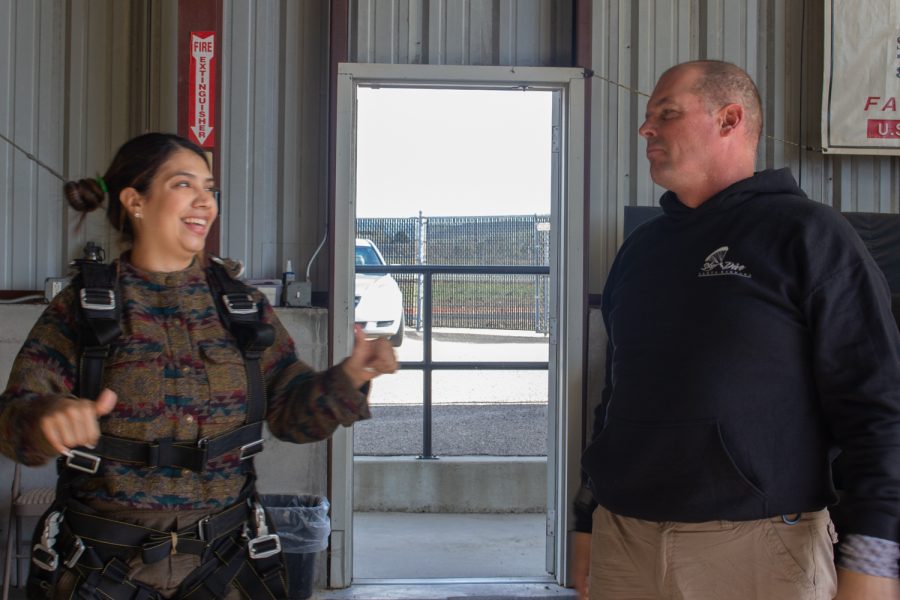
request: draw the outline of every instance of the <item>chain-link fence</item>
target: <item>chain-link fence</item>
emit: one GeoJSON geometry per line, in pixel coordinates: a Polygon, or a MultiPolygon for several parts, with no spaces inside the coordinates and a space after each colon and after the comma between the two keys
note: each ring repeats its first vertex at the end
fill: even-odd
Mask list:
{"type": "MultiPolygon", "coordinates": [[[[429,217],[421,216],[408,218],[357,218],[357,237],[371,240],[379,249],[389,264],[544,266],[550,265],[550,215],[459,217],[429,217]]],[[[440,327],[527,330],[545,333],[549,332],[549,277],[545,275],[503,275],[444,274],[433,276],[433,326],[440,327]]],[[[406,326],[420,329],[422,322],[422,275],[393,275],[403,292],[406,326]]]]}

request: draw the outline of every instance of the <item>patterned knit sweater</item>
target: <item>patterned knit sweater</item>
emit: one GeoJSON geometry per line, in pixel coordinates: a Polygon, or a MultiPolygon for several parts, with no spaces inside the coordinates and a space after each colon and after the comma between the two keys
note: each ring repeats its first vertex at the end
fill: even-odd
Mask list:
{"type": "MultiPolygon", "coordinates": [[[[102,384],[116,392],[119,400],[112,413],[99,421],[102,433],[146,442],[168,437],[183,442],[219,435],[243,424],[246,416],[246,376],[243,358],[230,333],[221,324],[204,272],[197,262],[182,272],[154,273],[138,270],[123,258],[117,261],[122,307],[122,334],[112,345],[102,384]]],[[[0,399],[0,452],[26,465],[39,465],[55,455],[38,430],[38,421],[49,405],[61,396],[73,397],[78,358],[77,290],[70,286],[54,299],[35,324],[14,363],[7,388],[0,399]]],[[[293,342],[261,293],[254,292],[255,301],[263,306],[262,319],[276,328],[275,342],[264,354],[261,362],[266,384],[268,428],[279,439],[299,443],[326,439],[336,428],[370,416],[365,394],[356,389],[338,366],[318,374],[297,359],[293,342]]],[[[96,476],[89,478],[74,495],[98,510],[131,509],[176,510],[219,509],[235,502],[246,479],[236,452],[211,460],[205,473],[170,467],[149,468],[104,459],[96,476]]]]}

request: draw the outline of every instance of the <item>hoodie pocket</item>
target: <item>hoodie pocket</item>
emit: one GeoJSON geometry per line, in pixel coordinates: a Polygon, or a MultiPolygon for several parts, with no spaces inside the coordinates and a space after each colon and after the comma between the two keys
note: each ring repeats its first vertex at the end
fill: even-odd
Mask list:
{"type": "Polygon", "coordinates": [[[694,522],[716,519],[745,519],[760,518],[766,514],[766,496],[743,472],[731,456],[717,421],[662,423],[637,422],[611,417],[599,437],[585,452],[581,463],[591,478],[596,499],[608,509],[620,514],[653,520],[694,522]]]}

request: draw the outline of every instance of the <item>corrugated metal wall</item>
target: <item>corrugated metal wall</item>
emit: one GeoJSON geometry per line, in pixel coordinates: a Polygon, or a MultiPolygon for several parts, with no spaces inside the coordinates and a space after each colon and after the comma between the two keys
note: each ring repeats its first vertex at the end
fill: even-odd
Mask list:
{"type": "MultiPolygon", "coordinates": [[[[76,231],[77,216],[64,208],[56,173],[68,178],[99,174],[120,142],[145,129],[174,130],[175,3],[146,0],[125,3],[114,0],[0,0],[0,108],[0,151],[0,289],[40,289],[46,276],[60,275],[87,240],[98,241],[115,255],[114,239],[98,211],[76,231]]],[[[673,63],[698,57],[725,58],[746,67],[760,85],[766,108],[766,135],[760,150],[760,166],[791,166],[810,196],[844,210],[900,211],[900,158],[822,155],[818,148],[822,68],[823,4],[815,1],[748,0],[736,6],[723,0],[593,0],[593,50],[590,292],[598,293],[620,238],[623,205],[653,205],[661,191],[651,183],[637,131],[654,80],[673,63]]],[[[224,0],[222,117],[223,151],[223,253],[245,260],[254,278],[278,275],[289,257],[300,274],[326,230],[327,86],[328,2],[224,0]]],[[[571,65],[573,41],[573,0],[350,0],[350,59],[359,62],[462,64],[571,65]]],[[[313,272],[318,290],[324,286],[326,262],[321,256],[313,272]]]]}
{"type": "Polygon", "coordinates": [[[64,67],[65,13],[56,2],[32,2],[24,0],[0,2],[0,36],[5,47],[0,56],[0,144],[0,278],[0,289],[34,289],[36,276],[49,274],[58,266],[63,242],[60,238],[64,214],[59,198],[59,180],[54,174],[64,170],[64,67]],[[40,166],[38,160],[47,166],[40,166]]]}
{"type": "Polygon", "coordinates": [[[592,84],[590,293],[600,293],[609,266],[621,239],[623,206],[655,206],[662,190],[652,183],[637,129],[643,119],[647,98],[660,74],[675,63],[698,58],[724,59],[744,67],[759,84],[766,115],[764,137],[759,150],[759,168],[790,167],[806,192],[813,198],[844,211],[899,212],[900,208],[900,157],[877,157],[822,155],[819,124],[821,103],[824,3],[814,1],[754,0],[738,3],[727,0],[593,0],[593,68],[596,74],[592,84]]]}
{"type": "MultiPolygon", "coordinates": [[[[223,4],[222,145],[222,254],[244,261],[252,278],[280,276],[286,259],[291,259],[298,276],[305,272],[306,265],[327,229],[327,186],[328,6],[326,2],[295,2],[291,0],[252,2],[225,0],[223,4]]],[[[313,274],[314,281],[327,285],[327,257],[320,253],[313,274]]]]}
{"type": "Polygon", "coordinates": [[[350,62],[404,64],[553,66],[571,66],[573,11],[573,0],[351,0],[350,62]]]}
{"type": "Polygon", "coordinates": [[[69,261],[78,255],[86,240],[95,241],[114,254],[115,242],[100,210],[80,222],[79,215],[67,209],[62,194],[63,179],[92,177],[103,172],[117,146],[131,135],[148,127],[159,127],[167,114],[159,107],[151,111],[146,64],[160,53],[160,34],[150,40],[166,10],[157,7],[152,15],[146,1],[122,2],[115,0],[0,0],[0,39],[6,40],[0,53],[0,247],[0,289],[43,289],[44,277],[64,275],[69,261]]]}
{"type": "MultiPolygon", "coordinates": [[[[251,277],[279,276],[288,258],[300,277],[326,230],[327,223],[328,11],[327,2],[296,2],[289,0],[262,2],[224,0],[223,25],[222,130],[223,254],[245,261],[251,277]]],[[[572,0],[350,0],[350,61],[360,62],[463,64],[569,65],[572,41],[572,0]]],[[[320,253],[312,272],[315,289],[327,288],[327,257],[320,253]]]]}

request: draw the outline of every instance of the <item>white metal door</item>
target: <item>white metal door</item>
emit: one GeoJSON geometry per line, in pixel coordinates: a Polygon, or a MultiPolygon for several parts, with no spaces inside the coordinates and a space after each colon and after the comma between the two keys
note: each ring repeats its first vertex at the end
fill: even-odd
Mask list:
{"type": "MultiPolygon", "coordinates": [[[[407,87],[420,86],[466,89],[538,89],[554,91],[554,201],[551,211],[551,303],[550,366],[548,404],[548,492],[547,569],[561,585],[566,583],[568,507],[579,484],[578,456],[581,443],[580,436],[584,326],[584,195],[583,191],[584,105],[583,71],[571,68],[441,66],[423,65],[339,64],[337,92],[335,211],[335,267],[332,283],[334,298],[333,361],[338,361],[349,354],[352,341],[355,224],[356,212],[356,123],[357,88],[362,85],[407,87]]],[[[341,428],[334,435],[331,446],[331,479],[332,527],[329,586],[337,589],[352,584],[353,446],[352,430],[341,428]]]]}

